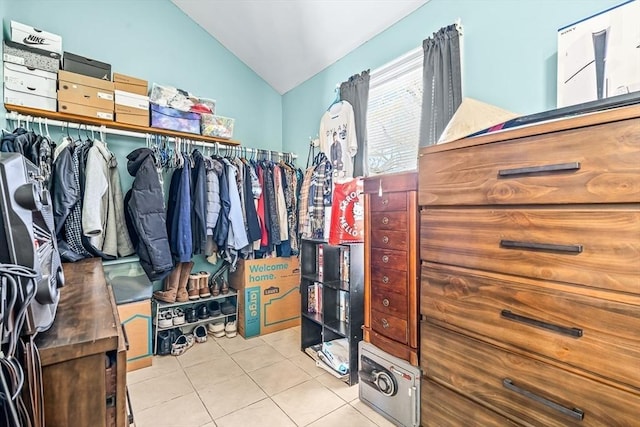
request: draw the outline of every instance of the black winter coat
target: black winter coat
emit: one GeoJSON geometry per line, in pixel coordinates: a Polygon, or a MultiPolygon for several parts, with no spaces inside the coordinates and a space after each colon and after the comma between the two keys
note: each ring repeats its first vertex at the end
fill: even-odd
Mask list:
{"type": "Polygon", "coordinates": [[[168,240],[163,196],[161,186],[154,162],[153,152],[147,148],[141,148],[133,151],[127,156],[128,162],[127,167],[129,174],[135,177],[132,187],[125,197],[125,218],[142,267],[151,281],[160,280],[167,276],[173,268],[172,259],[168,240]]]}

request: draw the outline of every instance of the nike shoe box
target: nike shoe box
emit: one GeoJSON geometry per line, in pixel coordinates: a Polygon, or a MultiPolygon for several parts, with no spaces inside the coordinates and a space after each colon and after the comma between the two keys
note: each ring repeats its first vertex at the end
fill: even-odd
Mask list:
{"type": "Polygon", "coordinates": [[[32,47],[11,41],[5,40],[3,46],[3,60],[7,62],[53,73],[57,73],[60,67],[61,54],[32,47]]]}
{"type": "Polygon", "coordinates": [[[58,94],[59,111],[72,114],[108,120],[113,120],[114,106],[114,89],[113,82],[95,78],[80,74],[60,70],[58,74],[58,94]]]}
{"type": "Polygon", "coordinates": [[[67,52],[64,52],[63,58],[62,69],[69,72],[83,75],[103,80],[111,81],[111,66],[110,64],[99,61],[67,52]]]}
{"type": "Polygon", "coordinates": [[[625,2],[600,13],[558,29],[557,94],[557,107],[559,108],[628,93],[640,91],[640,0],[634,0],[625,2]]]}
{"type": "MultiPolygon", "coordinates": [[[[126,92],[144,96],[147,96],[148,92],[148,81],[141,79],[114,72],[113,75],[113,79],[115,90],[118,91],[126,92]]],[[[148,104],[147,107],[148,110],[148,104]]]]}
{"type": "Polygon", "coordinates": [[[115,122],[149,127],[149,96],[127,92],[116,89],[115,92],[115,122]]]}
{"type": "Polygon", "coordinates": [[[31,26],[14,21],[11,21],[11,41],[19,43],[44,50],[62,54],[62,37],[59,35],[44,31],[31,26]]]}

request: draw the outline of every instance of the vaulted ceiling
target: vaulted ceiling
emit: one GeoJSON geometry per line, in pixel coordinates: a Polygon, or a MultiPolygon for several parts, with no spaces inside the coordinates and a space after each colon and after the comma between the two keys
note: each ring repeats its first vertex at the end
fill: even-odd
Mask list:
{"type": "Polygon", "coordinates": [[[429,1],[425,0],[171,0],[185,13],[260,76],[282,95],[332,64],[429,1]]]}

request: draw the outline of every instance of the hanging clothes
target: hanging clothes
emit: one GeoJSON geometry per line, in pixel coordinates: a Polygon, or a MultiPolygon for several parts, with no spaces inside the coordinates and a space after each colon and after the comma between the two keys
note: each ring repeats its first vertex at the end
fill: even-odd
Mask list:
{"type": "Polygon", "coordinates": [[[182,159],[182,167],[176,168],[173,172],[170,183],[166,224],[171,254],[176,262],[191,262],[193,245],[191,225],[191,170],[188,156],[183,153],[178,154],[182,159]]]}
{"type": "Polygon", "coordinates": [[[127,256],[134,253],[134,248],[127,231],[124,218],[123,197],[119,174],[117,167],[117,161],[114,154],[110,152],[102,141],[95,140],[88,152],[85,174],[85,187],[82,206],[82,228],[84,236],[87,237],[91,246],[108,257],[127,256]]]}
{"type": "Polygon", "coordinates": [[[256,206],[256,196],[262,193],[257,176],[250,164],[244,163],[243,167],[245,172],[244,187],[244,208],[247,226],[247,234],[249,242],[252,243],[261,239],[261,231],[256,206]]]}
{"type": "Polygon", "coordinates": [[[309,216],[312,238],[325,239],[325,207],[331,205],[332,189],[332,165],[330,161],[324,153],[320,153],[317,157],[316,164],[312,177],[309,196],[309,216]]]}
{"type": "Polygon", "coordinates": [[[235,269],[235,265],[237,260],[238,252],[249,244],[244,225],[242,214],[242,207],[236,181],[237,169],[233,163],[227,159],[222,159],[226,167],[230,202],[229,219],[230,224],[226,246],[223,251],[224,257],[231,265],[231,270],[235,269]]]}
{"type": "MultiPolygon", "coordinates": [[[[300,193],[299,200],[298,218],[299,230],[298,230],[302,237],[309,238],[312,236],[311,229],[311,224],[308,214],[312,180],[315,169],[315,166],[310,166],[305,171],[300,193]]],[[[315,186],[314,188],[314,195],[315,193],[315,186]]]]}
{"type": "Polygon", "coordinates": [[[207,196],[206,229],[206,242],[205,255],[209,256],[213,255],[215,248],[213,236],[214,236],[216,224],[217,223],[221,208],[220,193],[220,184],[219,177],[222,172],[222,165],[210,158],[205,158],[207,185],[207,196]]]}
{"type": "Polygon", "coordinates": [[[148,277],[152,281],[161,280],[169,274],[173,268],[166,225],[166,216],[163,197],[152,151],[147,148],[139,148],[130,153],[127,157],[128,161],[127,168],[129,172],[134,178],[132,188],[127,193],[125,200],[125,216],[132,238],[136,244],[136,251],[140,259],[140,263],[148,277]],[[135,239],[132,237],[135,232],[135,239]]]}
{"type": "Polygon", "coordinates": [[[79,140],[75,145],[72,155],[72,170],[74,186],[79,189],[79,193],[76,202],[72,207],[65,221],[64,228],[64,237],[71,250],[81,257],[85,258],[92,256],[85,248],[82,243],[82,193],[80,177],[80,159],[83,149],[83,143],[79,140]]]}
{"type": "Polygon", "coordinates": [[[191,219],[192,245],[192,254],[203,254],[206,252],[207,230],[207,197],[206,168],[204,158],[199,150],[194,150],[191,156],[193,161],[193,165],[191,179],[191,219]]]}

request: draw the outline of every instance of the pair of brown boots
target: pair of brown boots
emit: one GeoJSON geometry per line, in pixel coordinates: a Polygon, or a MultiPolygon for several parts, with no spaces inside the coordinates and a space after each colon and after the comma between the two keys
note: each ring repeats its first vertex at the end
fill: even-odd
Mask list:
{"type": "Polygon", "coordinates": [[[205,271],[201,271],[198,273],[193,273],[189,276],[188,283],[188,298],[191,300],[196,300],[200,298],[206,298],[211,296],[208,285],[209,279],[209,273],[205,271]]]}
{"type": "Polygon", "coordinates": [[[164,279],[164,291],[155,291],[153,294],[157,300],[169,303],[180,302],[185,302],[189,301],[189,295],[187,291],[187,287],[191,271],[194,264],[193,262],[182,262],[177,264],[170,274],[164,279]]]}

